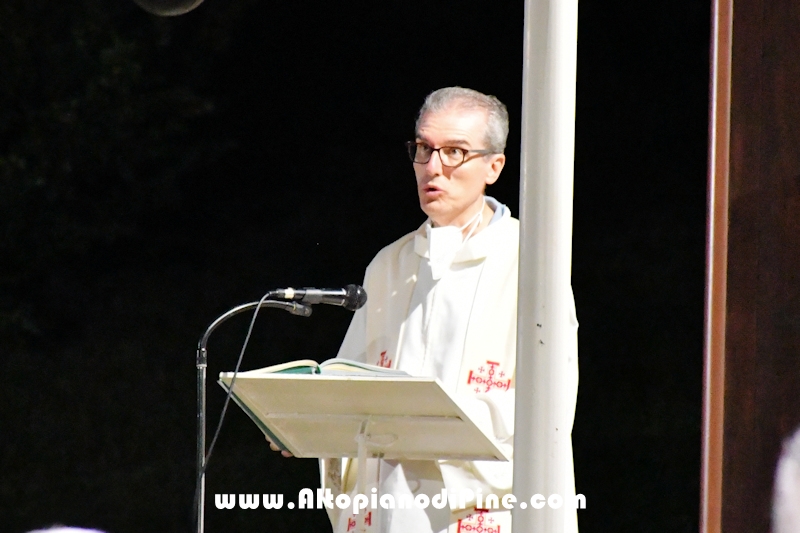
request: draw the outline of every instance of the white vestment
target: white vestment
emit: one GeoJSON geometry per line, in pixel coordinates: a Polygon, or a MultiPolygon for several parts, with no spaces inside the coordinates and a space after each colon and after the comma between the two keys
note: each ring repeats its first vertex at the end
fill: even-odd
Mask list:
{"type": "MultiPolygon", "coordinates": [[[[511,452],[513,445],[514,401],[514,379],[516,347],[519,222],[492,198],[486,200],[496,212],[490,224],[467,241],[458,250],[449,269],[437,280],[432,279],[425,225],[381,250],[367,268],[364,285],[369,298],[365,306],[356,312],[337,356],[405,371],[413,375],[438,377],[447,391],[471,408],[470,413],[486,420],[498,444],[511,452]]],[[[512,462],[447,460],[431,461],[383,461],[367,459],[367,497],[374,486],[380,494],[438,494],[444,487],[451,496],[466,488],[484,498],[491,493],[500,499],[512,489],[512,462]]],[[[470,531],[510,533],[510,513],[503,509],[485,510],[469,499],[463,508],[454,501],[446,508],[380,510],[376,515],[336,509],[328,510],[335,533],[368,532],[393,533],[454,533],[470,531]]],[[[358,461],[325,460],[321,462],[322,484],[335,494],[355,492],[358,461]]],[[[571,428],[577,387],[577,339],[573,354],[565,354],[574,364],[574,391],[568,391],[573,403],[566,426],[571,428]]],[[[574,477],[570,460],[567,485],[574,492],[574,477]]],[[[566,533],[577,532],[577,519],[566,527],[566,533]]],[[[571,316],[565,318],[578,330],[573,305],[571,316]]],[[[515,495],[526,500],[532,495],[515,495]]],[[[572,300],[571,292],[563,297],[572,300]]]]}

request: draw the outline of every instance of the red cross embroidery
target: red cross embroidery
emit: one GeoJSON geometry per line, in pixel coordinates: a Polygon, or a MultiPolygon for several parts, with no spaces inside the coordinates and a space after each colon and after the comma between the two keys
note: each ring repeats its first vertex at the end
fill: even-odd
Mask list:
{"type": "MultiPolygon", "coordinates": [[[[486,363],[489,367],[488,374],[483,366],[478,367],[477,372],[470,370],[468,375],[467,386],[473,383],[484,387],[483,392],[489,392],[492,388],[497,388],[501,390],[510,390],[511,379],[500,379],[506,375],[504,371],[499,370],[499,363],[487,360],[486,363]],[[495,379],[495,372],[499,373],[498,379],[495,379]]],[[[480,392],[476,386],[476,392],[480,392]]]]}
{"type": "Polygon", "coordinates": [[[470,513],[466,518],[458,520],[458,526],[457,533],[467,532],[484,533],[501,533],[500,525],[494,526],[488,525],[487,522],[490,524],[494,522],[493,518],[489,517],[487,521],[485,514],[490,511],[487,509],[480,509],[474,508],[475,513],[470,513]]]}

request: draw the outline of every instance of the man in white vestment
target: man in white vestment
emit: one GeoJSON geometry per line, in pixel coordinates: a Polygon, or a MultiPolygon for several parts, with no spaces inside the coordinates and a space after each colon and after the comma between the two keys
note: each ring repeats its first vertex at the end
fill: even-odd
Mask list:
{"type": "MultiPolygon", "coordinates": [[[[505,106],[496,98],[468,89],[456,87],[437,90],[427,97],[416,122],[416,139],[407,143],[416,178],[421,210],[429,217],[422,226],[381,250],[367,268],[364,285],[369,298],[365,306],[356,312],[337,356],[401,370],[415,376],[434,376],[490,428],[497,443],[511,453],[513,442],[519,227],[508,207],[483,193],[498,179],[506,161],[504,152],[508,130],[508,116],[505,106]]],[[[503,508],[490,509],[482,503],[492,493],[500,500],[512,490],[512,462],[447,460],[431,461],[393,461],[369,459],[361,466],[357,460],[321,460],[323,486],[337,493],[355,494],[358,470],[366,469],[366,496],[375,489],[380,494],[435,497],[444,487],[449,495],[480,494],[482,499],[454,500],[440,509],[430,505],[423,509],[328,510],[335,533],[367,532],[394,533],[511,533],[510,512],[503,508]]],[[[578,330],[574,313],[564,318],[578,330]]],[[[571,463],[566,475],[574,492],[571,463]]],[[[565,532],[577,532],[577,520],[566,528],[565,532]]],[[[566,427],[572,427],[572,412],[566,427]]],[[[532,495],[515,495],[526,500],[532,495]]]]}
{"type": "Polygon", "coordinates": [[[784,443],[783,450],[776,469],[773,498],[773,510],[772,533],[800,533],[800,428],[784,443]]]}

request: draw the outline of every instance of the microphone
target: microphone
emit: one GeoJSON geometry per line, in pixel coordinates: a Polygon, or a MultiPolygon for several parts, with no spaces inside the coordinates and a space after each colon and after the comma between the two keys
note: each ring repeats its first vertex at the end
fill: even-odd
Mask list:
{"type": "Polygon", "coordinates": [[[311,305],[320,303],[341,306],[348,310],[354,311],[364,306],[367,300],[367,295],[362,286],[351,284],[341,289],[319,289],[311,288],[295,289],[291,288],[281,289],[272,292],[271,296],[277,299],[283,300],[294,301],[311,305]]]}

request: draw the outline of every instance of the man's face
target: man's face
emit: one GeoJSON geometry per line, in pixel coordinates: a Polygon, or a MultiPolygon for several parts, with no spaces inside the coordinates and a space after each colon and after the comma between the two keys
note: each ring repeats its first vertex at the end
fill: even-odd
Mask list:
{"type": "MultiPolygon", "coordinates": [[[[484,187],[496,181],[505,163],[505,157],[502,153],[483,156],[468,153],[466,161],[458,167],[443,166],[438,152],[434,152],[426,164],[413,163],[416,177],[421,208],[437,226],[462,226],[481,209],[484,187]]],[[[466,109],[451,106],[442,111],[423,115],[419,125],[416,140],[427,144],[435,149],[445,146],[474,150],[486,149],[485,140],[487,113],[479,109],[466,109]]]]}

